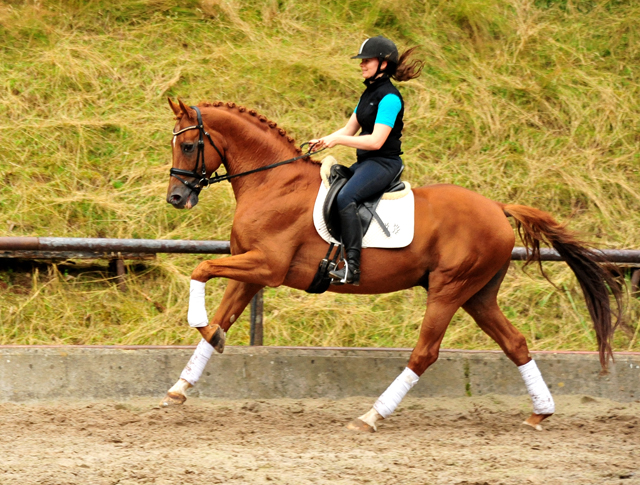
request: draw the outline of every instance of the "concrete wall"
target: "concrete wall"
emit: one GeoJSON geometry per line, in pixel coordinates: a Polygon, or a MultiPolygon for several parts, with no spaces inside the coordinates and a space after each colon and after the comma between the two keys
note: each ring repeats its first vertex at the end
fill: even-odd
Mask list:
{"type": "MultiPolygon", "coordinates": [[[[255,347],[227,347],[223,355],[213,355],[202,378],[190,395],[231,399],[263,399],[283,397],[296,398],[367,396],[377,397],[405,367],[411,351],[407,349],[354,349],[255,347]]],[[[15,402],[64,398],[97,398],[120,399],[148,396],[161,398],[178,377],[193,351],[193,347],[152,347],[0,346],[0,401],[15,402]]],[[[425,374],[411,392],[412,396],[456,396],[494,394],[519,395],[527,393],[515,366],[500,352],[452,351],[442,350],[438,361],[425,374]]],[[[616,355],[616,362],[608,375],[601,376],[597,353],[542,353],[533,354],[553,394],[577,394],[623,401],[640,400],[640,353],[622,353],[616,355]]]]}

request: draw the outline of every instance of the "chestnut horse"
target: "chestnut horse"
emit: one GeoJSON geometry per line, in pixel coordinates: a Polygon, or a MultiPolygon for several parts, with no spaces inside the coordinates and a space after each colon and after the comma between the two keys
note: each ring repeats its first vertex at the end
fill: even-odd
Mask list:
{"type": "MultiPolygon", "coordinates": [[[[367,294],[393,292],[417,286],[427,288],[427,307],[416,345],[405,370],[367,413],[349,424],[352,429],[374,431],[376,421],[387,417],[423,372],[437,360],[444,333],[455,312],[462,307],[520,369],[534,404],[534,412],[524,423],[540,430],[540,422],[554,412],[553,401],[536,367],[531,375],[524,371],[533,365],[524,336],[510,323],[497,305],[497,294],[509,266],[516,236],[507,216],[513,217],[519,234],[530,251],[527,263],[540,260],[539,244],[543,241],[556,249],[573,270],[580,282],[597,336],[601,363],[604,369],[611,354],[610,342],[613,330],[609,292],[613,292],[620,313],[621,286],[600,263],[602,259],[545,212],[527,206],[498,203],[459,186],[441,184],[415,188],[415,237],[409,246],[399,249],[363,249],[361,286],[330,286],[329,292],[367,294]]],[[[219,102],[191,107],[168,100],[177,120],[173,140],[173,163],[166,201],[178,209],[195,207],[201,187],[222,178],[209,179],[224,164],[237,202],[230,239],[231,257],[203,261],[193,270],[188,322],[198,328],[203,339],[182,375],[163,400],[163,405],[178,404],[186,400],[185,390],[195,384],[213,350],[223,351],[225,334],[256,293],[265,286],[276,287],[284,285],[301,290],[309,288],[320,262],[329,247],[314,228],[312,212],[321,181],[319,163],[303,156],[286,132],[265,117],[236,104],[219,102]],[[204,305],[204,283],[217,276],[230,280],[218,309],[209,322],[204,305]],[[294,162],[263,170],[270,164],[298,157],[294,162]]]]}

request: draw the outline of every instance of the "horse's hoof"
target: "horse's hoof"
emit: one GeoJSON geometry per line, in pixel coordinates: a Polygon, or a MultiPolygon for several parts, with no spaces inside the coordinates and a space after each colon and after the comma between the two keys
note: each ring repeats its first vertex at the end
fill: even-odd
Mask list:
{"type": "Polygon", "coordinates": [[[522,425],[528,426],[538,431],[542,431],[543,429],[540,423],[545,419],[552,415],[550,414],[546,414],[542,415],[540,414],[532,413],[532,415],[524,421],[523,421],[522,425]]]}
{"type": "Polygon", "coordinates": [[[376,431],[376,429],[358,418],[356,418],[347,424],[347,429],[358,432],[365,432],[372,433],[376,431]]]}
{"type": "Polygon", "coordinates": [[[223,329],[219,325],[209,341],[209,344],[211,344],[216,352],[221,354],[224,350],[225,345],[226,335],[223,329]]]}
{"type": "Polygon", "coordinates": [[[526,420],[522,422],[522,425],[525,426],[529,427],[537,431],[542,431],[543,429],[541,425],[539,424],[533,425],[535,424],[528,423],[527,420],[526,420]]]}
{"type": "Polygon", "coordinates": [[[181,405],[187,400],[187,397],[183,394],[172,392],[168,392],[161,402],[159,406],[165,407],[181,405]]]}

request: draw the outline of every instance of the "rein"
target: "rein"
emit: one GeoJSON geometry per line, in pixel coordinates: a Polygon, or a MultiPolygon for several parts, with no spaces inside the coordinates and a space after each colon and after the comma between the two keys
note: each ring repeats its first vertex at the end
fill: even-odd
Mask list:
{"type": "MultiPolygon", "coordinates": [[[[228,174],[218,175],[216,171],[213,177],[206,178],[206,168],[204,156],[204,137],[206,136],[212,146],[216,151],[220,157],[222,164],[226,162],[226,158],[221,150],[216,146],[209,133],[205,130],[200,110],[195,106],[190,107],[196,111],[197,117],[197,124],[182,129],[178,131],[172,131],[174,137],[191,130],[197,129],[199,132],[198,144],[195,167],[191,171],[182,169],[170,168],[170,176],[176,178],[191,190],[197,194],[204,188],[212,184],[270,169],[293,162],[320,152],[326,149],[326,147],[312,153],[312,145],[307,153],[282,161],[237,174],[228,174]],[[181,176],[192,177],[198,181],[195,184],[182,178],[181,176]],[[199,172],[198,170],[201,162],[202,166],[199,172]]],[[[300,148],[310,144],[306,141],[300,148]]]]}

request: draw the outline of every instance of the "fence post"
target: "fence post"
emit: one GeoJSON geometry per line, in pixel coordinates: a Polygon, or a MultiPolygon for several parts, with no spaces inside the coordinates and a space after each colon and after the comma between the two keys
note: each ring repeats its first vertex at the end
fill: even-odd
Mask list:
{"type": "Polygon", "coordinates": [[[634,268],[636,269],[632,269],[631,276],[631,294],[635,296],[640,296],[640,268],[634,268]]]}
{"type": "Polygon", "coordinates": [[[126,282],[126,273],[124,260],[121,256],[116,259],[109,259],[109,269],[110,273],[114,275],[117,286],[120,291],[126,291],[127,287],[126,282]]]}
{"type": "Polygon", "coordinates": [[[263,294],[264,290],[260,289],[257,294],[252,298],[251,305],[250,330],[250,346],[263,346],[263,294]]]}
{"type": "Polygon", "coordinates": [[[126,291],[127,287],[126,280],[126,274],[124,261],[121,257],[116,260],[116,267],[117,281],[118,289],[121,291],[126,291]]]}

